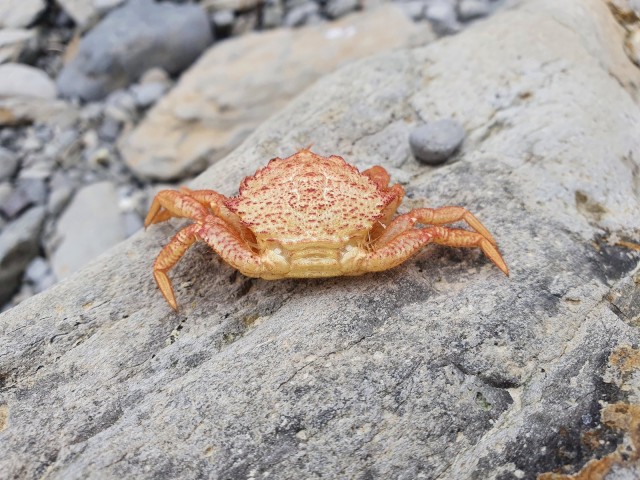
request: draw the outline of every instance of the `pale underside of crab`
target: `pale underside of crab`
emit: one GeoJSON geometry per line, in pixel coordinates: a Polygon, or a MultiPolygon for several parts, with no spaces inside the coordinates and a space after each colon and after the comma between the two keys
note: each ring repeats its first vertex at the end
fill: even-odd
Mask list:
{"type": "Polygon", "coordinates": [[[267,279],[329,277],[387,270],[402,263],[430,243],[459,247],[479,247],[500,270],[508,275],[508,269],[496,246],[495,240],[478,219],[463,207],[419,208],[395,217],[396,211],[404,196],[404,189],[399,185],[389,186],[390,178],[384,167],[376,166],[361,172],[338,156],[323,157],[304,149],[285,159],[274,158],[267,165],[242,181],[237,197],[226,197],[212,190],[163,190],[156,195],[145,220],[145,227],[175,217],[187,217],[194,222],[180,230],[161,251],[154,264],[154,276],[163,295],[173,309],[177,308],[174,292],[167,274],[195,241],[204,241],[226,262],[246,276],[267,279]],[[465,222],[473,231],[442,226],[459,221],[465,222]]]}

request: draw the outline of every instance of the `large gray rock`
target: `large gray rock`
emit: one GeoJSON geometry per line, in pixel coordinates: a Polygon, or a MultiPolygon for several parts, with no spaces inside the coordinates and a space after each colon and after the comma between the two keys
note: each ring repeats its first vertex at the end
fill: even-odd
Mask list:
{"type": "Polygon", "coordinates": [[[0,234],[0,306],[8,301],[19,285],[21,275],[31,260],[37,256],[39,251],[38,237],[44,220],[45,212],[43,207],[36,207],[26,212],[19,218],[4,228],[0,234]]]}
{"type": "Polygon", "coordinates": [[[173,74],[180,72],[192,63],[213,40],[206,12],[197,5],[176,5],[169,3],[156,3],[151,0],[129,0],[125,5],[111,12],[81,39],[77,53],[63,69],[57,79],[59,90],[65,96],[81,98],[85,100],[100,100],[113,91],[127,86],[138,79],[149,68],[160,67],[173,74]]]}
{"type": "Polygon", "coordinates": [[[388,5],[369,12],[344,18],[338,22],[293,30],[283,29],[249,34],[220,43],[209,49],[195,65],[182,76],[177,86],[156,105],[136,128],[120,142],[120,148],[127,164],[139,177],[163,180],[177,179],[201,171],[209,164],[223,157],[239,144],[262,122],[321,76],[349,62],[378,52],[410,45],[415,42],[430,38],[429,31],[415,25],[396,7],[388,5]]]}
{"type": "Polygon", "coordinates": [[[14,63],[0,64],[0,98],[5,97],[33,97],[45,99],[54,99],[57,94],[55,84],[44,71],[38,69],[27,65],[14,63]]]}
{"type": "MultiPolygon", "coordinates": [[[[171,273],[182,310],[173,313],[160,296],[150,273],[153,259],[180,224],[164,224],[134,236],[80,272],[0,316],[0,471],[13,478],[328,478],[531,479],[548,470],[576,471],[590,458],[613,451],[621,436],[606,426],[635,429],[633,421],[623,422],[640,390],[638,376],[631,373],[639,342],[637,296],[638,232],[640,125],[637,91],[640,73],[623,55],[619,30],[600,0],[531,0],[443,41],[362,61],[317,82],[191,185],[233,194],[242,178],[276,155],[286,155],[311,142],[318,153],[339,153],[361,167],[374,163],[389,164],[404,153],[408,198],[405,206],[459,204],[474,211],[496,236],[512,274],[507,279],[477,251],[431,247],[396,269],[363,277],[281,281],[250,280],[234,272],[204,246],[194,247],[171,273]],[[468,133],[458,163],[427,169],[411,160],[406,141],[412,125],[442,117],[457,118],[468,133]],[[601,403],[616,403],[601,414],[601,403]]],[[[629,475],[632,452],[621,452],[613,468],[629,475]]]]}
{"type": "Polygon", "coordinates": [[[85,186],[76,193],[71,202],[60,218],[56,226],[56,235],[59,239],[59,244],[52,256],[52,265],[55,275],[60,279],[68,276],[105,251],[125,238],[115,186],[110,181],[104,181],[85,186]]]}

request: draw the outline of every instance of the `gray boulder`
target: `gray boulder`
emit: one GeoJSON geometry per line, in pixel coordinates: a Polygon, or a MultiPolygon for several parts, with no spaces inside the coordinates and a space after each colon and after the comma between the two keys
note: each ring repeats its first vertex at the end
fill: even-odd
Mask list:
{"type": "Polygon", "coordinates": [[[0,3],[0,29],[9,28],[19,28],[26,27],[32,24],[46,7],[46,0],[3,0],[0,3]]]}
{"type": "Polygon", "coordinates": [[[81,39],[77,54],[63,69],[57,79],[59,92],[64,96],[81,98],[85,100],[100,100],[113,91],[127,86],[135,81],[147,70],[153,67],[160,67],[172,74],[178,73],[190,65],[213,40],[207,16],[204,10],[196,5],[177,5],[169,3],[156,3],[151,0],[130,0],[123,6],[111,12],[81,39]]]}
{"type": "Polygon", "coordinates": [[[546,471],[578,472],[589,459],[607,458],[602,467],[630,479],[637,450],[619,451],[636,439],[639,381],[632,368],[640,359],[639,305],[626,297],[637,294],[640,226],[637,173],[640,156],[638,93],[639,71],[624,57],[619,30],[601,0],[530,0],[437,43],[362,60],[318,81],[190,185],[234,195],[240,181],[275,156],[287,155],[311,141],[318,153],[342,155],[358,166],[391,164],[412,127],[433,116],[458,118],[468,133],[458,162],[429,170],[412,160],[406,146],[407,199],[403,210],[422,205],[462,205],[475,212],[495,235],[512,273],[507,279],[477,251],[432,246],[396,269],[365,276],[315,280],[262,281],[242,277],[201,244],[193,248],[171,273],[181,310],[175,314],[161,298],[150,272],[155,255],[183,222],[164,223],[133,236],[76,274],[0,316],[0,471],[13,478],[265,478],[532,479],[546,471]]]}
{"type": "Polygon", "coordinates": [[[61,216],[56,227],[56,237],[59,244],[52,256],[52,265],[57,278],[63,278],[71,274],[99,255],[125,238],[123,225],[120,215],[115,187],[110,181],[104,181],[85,186],[77,192],[66,209],[61,216]]]}
{"type": "Polygon", "coordinates": [[[26,65],[14,63],[8,63],[0,66],[0,98],[18,96],[35,97],[43,99],[53,99],[57,96],[55,84],[44,71],[26,65]]]}

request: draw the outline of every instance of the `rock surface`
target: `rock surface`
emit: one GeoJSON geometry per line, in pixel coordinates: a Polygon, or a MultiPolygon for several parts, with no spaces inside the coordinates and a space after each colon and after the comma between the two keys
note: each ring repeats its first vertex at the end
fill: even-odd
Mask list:
{"type": "Polygon", "coordinates": [[[45,0],[3,0],[0,4],[0,28],[20,28],[29,26],[45,8],[45,0]]]}
{"type": "Polygon", "coordinates": [[[61,72],[57,80],[60,92],[66,96],[92,100],[102,99],[112,91],[127,86],[138,79],[145,71],[153,67],[160,67],[173,74],[181,71],[191,64],[212,41],[211,29],[205,12],[198,5],[176,5],[169,3],[155,3],[151,0],[129,0],[125,5],[111,12],[81,40],[77,53],[61,72]]]}
{"type": "Polygon", "coordinates": [[[23,50],[24,46],[27,42],[35,37],[35,33],[33,30],[21,29],[0,29],[0,64],[6,62],[16,62],[23,50]]]}
{"type": "Polygon", "coordinates": [[[338,22],[297,30],[280,30],[251,34],[228,40],[211,48],[181,79],[176,88],[152,109],[145,120],[120,144],[120,149],[129,167],[140,177],[167,180],[181,177],[188,173],[202,170],[206,165],[223,157],[249,135],[257,125],[283,106],[294,96],[321,76],[350,61],[380,51],[407,45],[421,37],[420,30],[395,7],[389,5],[355,17],[347,17],[338,22]]]}
{"type": "Polygon", "coordinates": [[[0,147],[0,182],[11,179],[10,178],[14,175],[18,168],[19,164],[17,157],[13,152],[3,147],[0,147]]]}
{"type": "Polygon", "coordinates": [[[233,195],[241,179],[272,158],[312,142],[319,153],[337,153],[360,166],[395,163],[404,143],[405,161],[396,165],[408,176],[406,206],[458,204],[473,210],[494,233],[512,273],[507,279],[477,251],[431,247],[396,269],[364,277],[270,282],[241,277],[203,246],[194,247],[171,273],[182,309],[176,315],[163,302],[151,276],[151,262],[178,226],[165,223],[133,237],[72,277],[0,315],[0,470],[12,478],[265,478],[350,478],[531,479],[546,471],[577,472],[591,457],[611,455],[616,475],[633,475],[628,453],[618,450],[621,435],[637,438],[637,417],[638,377],[630,373],[640,340],[638,304],[625,297],[637,295],[639,227],[640,114],[637,95],[640,73],[625,57],[620,30],[600,0],[531,0],[443,41],[358,62],[316,83],[192,184],[233,195]],[[459,162],[429,170],[411,160],[406,141],[411,127],[435,117],[457,117],[468,133],[459,162]]]}
{"type": "Polygon", "coordinates": [[[57,226],[56,236],[60,239],[60,243],[52,257],[52,264],[55,275],[59,278],[67,277],[106,250],[124,239],[125,237],[118,207],[118,200],[114,186],[111,182],[105,181],[86,186],[79,190],[71,201],[70,205],[63,213],[57,226]]]}
{"type": "Polygon", "coordinates": [[[55,83],[48,77],[46,73],[40,70],[26,65],[13,63],[0,65],[0,98],[5,97],[14,97],[19,96],[34,97],[46,99],[55,99],[57,94],[55,83]]]}
{"type": "Polygon", "coordinates": [[[63,127],[72,125],[76,121],[78,116],[77,111],[66,102],[60,100],[52,101],[43,101],[43,99],[34,97],[15,97],[11,98],[0,98],[0,126],[17,126],[34,123],[44,123],[49,122],[63,127]]]}
{"type": "Polygon", "coordinates": [[[75,22],[78,26],[85,26],[98,19],[100,15],[122,4],[125,0],[57,0],[57,2],[64,10],[75,22]]]}

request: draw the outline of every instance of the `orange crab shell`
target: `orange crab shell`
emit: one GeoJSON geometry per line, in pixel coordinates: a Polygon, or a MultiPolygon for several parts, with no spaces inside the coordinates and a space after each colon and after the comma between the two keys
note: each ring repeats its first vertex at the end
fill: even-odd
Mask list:
{"type": "Polygon", "coordinates": [[[225,203],[257,237],[258,241],[277,241],[284,245],[291,245],[303,243],[339,243],[355,237],[365,237],[374,225],[383,215],[384,209],[397,197],[397,193],[380,187],[369,178],[338,156],[322,157],[306,150],[284,159],[275,158],[253,175],[245,178],[240,185],[238,196],[228,199],[225,203]]]}

